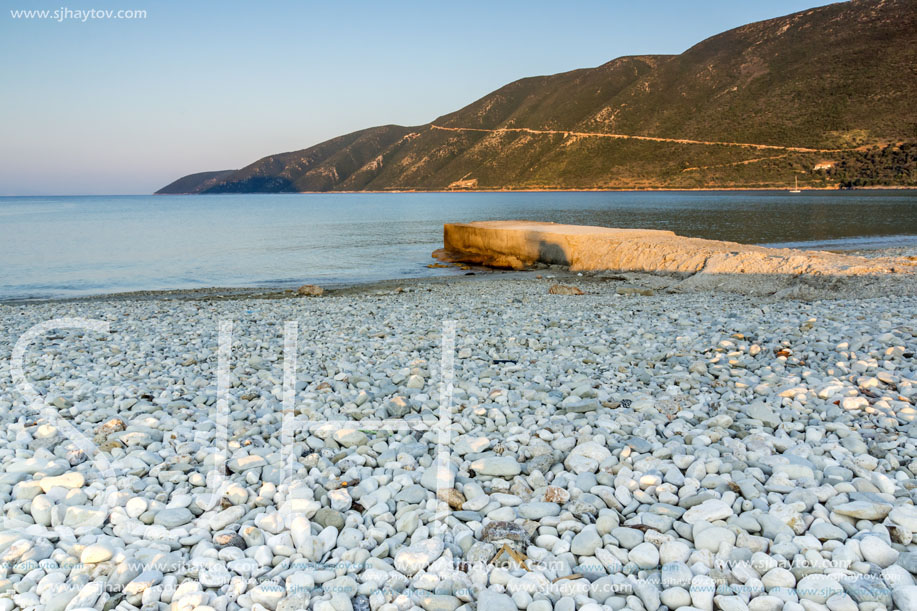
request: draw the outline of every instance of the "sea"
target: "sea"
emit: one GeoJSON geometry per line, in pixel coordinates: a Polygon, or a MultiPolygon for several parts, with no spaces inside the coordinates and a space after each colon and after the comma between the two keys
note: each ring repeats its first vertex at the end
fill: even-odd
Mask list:
{"type": "Polygon", "coordinates": [[[241,194],[237,195],[0,197],[0,301],[74,297],[136,291],[233,287],[291,288],[306,283],[339,286],[385,280],[465,273],[459,269],[430,267],[432,251],[442,246],[443,223],[498,219],[515,219],[602,226],[665,229],[681,235],[757,244],[840,251],[900,248],[917,249],[917,191],[901,190],[850,191],[804,191],[798,194],[778,191],[384,193],[322,194],[241,194]]]}

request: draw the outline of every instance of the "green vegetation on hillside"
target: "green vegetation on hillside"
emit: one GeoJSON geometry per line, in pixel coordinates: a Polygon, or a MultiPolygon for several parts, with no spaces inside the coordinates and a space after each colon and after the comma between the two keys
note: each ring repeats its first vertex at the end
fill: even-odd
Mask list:
{"type": "Polygon", "coordinates": [[[905,144],[871,148],[846,157],[834,167],[826,171],[827,175],[842,188],[848,188],[893,185],[917,187],[917,144],[910,143],[905,144]]]}
{"type": "Polygon", "coordinates": [[[703,41],[678,56],[626,56],[594,68],[518,80],[457,111],[419,127],[381,126],[335,138],[304,150],[270,156],[219,178],[187,176],[160,192],[278,192],[353,190],[587,188],[784,188],[798,178],[802,187],[915,185],[914,155],[917,133],[917,0],[857,0],[818,8],[737,28],[703,41]],[[631,139],[627,136],[652,137],[661,141],[631,139]]]}

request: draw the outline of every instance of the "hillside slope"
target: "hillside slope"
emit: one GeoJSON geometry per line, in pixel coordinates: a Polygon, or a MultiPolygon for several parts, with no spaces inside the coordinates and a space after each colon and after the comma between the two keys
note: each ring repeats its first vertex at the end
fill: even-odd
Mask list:
{"type": "Polygon", "coordinates": [[[188,176],[162,190],[207,193],[443,189],[780,187],[790,184],[796,176],[804,187],[868,184],[917,185],[917,76],[917,0],[853,0],[748,25],[709,38],[677,56],[624,56],[598,67],[515,81],[455,112],[418,127],[382,126],[345,135],[303,150],[270,156],[220,178],[198,181],[188,176]]]}
{"type": "Polygon", "coordinates": [[[202,191],[215,185],[235,172],[237,170],[224,170],[222,171],[215,171],[203,172],[192,174],[182,177],[157,191],[158,194],[177,194],[190,193],[202,191]]]}

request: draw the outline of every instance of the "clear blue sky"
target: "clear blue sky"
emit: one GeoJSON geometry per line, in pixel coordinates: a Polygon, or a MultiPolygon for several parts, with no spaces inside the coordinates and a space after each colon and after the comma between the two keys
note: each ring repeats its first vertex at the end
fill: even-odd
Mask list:
{"type": "Polygon", "coordinates": [[[825,4],[817,0],[607,1],[467,1],[463,3],[378,1],[204,1],[96,0],[82,4],[36,0],[5,0],[0,20],[0,84],[0,194],[149,193],[185,173],[241,167],[268,154],[303,148],[337,135],[379,124],[421,124],[460,107],[517,78],[594,66],[624,54],[680,53],[702,39],[732,27],[825,4]],[[68,21],[13,19],[10,9],[82,9],[146,9],[147,19],[68,21]]]}

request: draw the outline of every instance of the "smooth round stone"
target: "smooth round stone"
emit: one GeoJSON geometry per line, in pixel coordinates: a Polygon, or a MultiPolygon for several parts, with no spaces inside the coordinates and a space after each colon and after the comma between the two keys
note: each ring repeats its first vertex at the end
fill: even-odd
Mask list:
{"type": "Polygon", "coordinates": [[[628,554],[628,558],[637,565],[640,569],[649,569],[658,566],[660,557],[658,549],[652,543],[644,542],[631,549],[628,554]]]}
{"type": "Polygon", "coordinates": [[[129,596],[134,595],[141,594],[148,589],[162,582],[164,575],[159,569],[146,569],[130,581],[124,588],[124,593],[129,596]]]}
{"type": "Polygon", "coordinates": [[[917,585],[912,586],[904,586],[893,589],[893,600],[898,609],[902,611],[917,611],[917,585]]]}
{"type": "Polygon", "coordinates": [[[51,517],[54,505],[46,495],[38,495],[31,501],[30,508],[30,512],[35,523],[47,526],[51,526],[51,517]]]}
{"type": "Polygon", "coordinates": [[[46,493],[55,487],[59,487],[67,489],[73,489],[80,488],[84,485],[85,481],[83,474],[78,472],[69,472],[61,475],[42,478],[38,483],[44,493],[46,493]]]}
{"type": "Polygon", "coordinates": [[[523,503],[516,508],[517,515],[522,518],[536,521],[546,517],[556,516],[560,514],[561,508],[557,503],[539,501],[537,502],[523,503]]]}
{"type": "MultiPolygon", "coordinates": [[[[575,599],[569,596],[564,596],[558,600],[554,607],[554,611],[576,611],[576,603],[575,599]]],[[[509,609],[508,609],[505,611],[514,611],[509,609]]]]}
{"type": "Polygon", "coordinates": [[[670,562],[662,566],[661,573],[661,582],[664,587],[679,587],[686,588],[690,587],[693,578],[693,574],[690,568],[684,562],[670,562]]]}
{"type": "Polygon", "coordinates": [[[588,472],[577,475],[575,483],[576,488],[583,490],[590,490],[598,484],[595,474],[588,472]]]}
{"type": "MultiPolygon", "coordinates": [[[[343,514],[339,511],[327,507],[323,507],[318,509],[312,519],[316,523],[324,527],[332,526],[339,529],[343,527],[345,522],[343,514]]],[[[418,485],[417,488],[423,490],[418,485]]]]}
{"type": "Polygon", "coordinates": [[[731,530],[727,528],[714,526],[703,530],[698,536],[695,536],[695,544],[697,549],[710,551],[715,553],[719,550],[721,545],[734,545],[736,540],[736,534],[731,530]]]}
{"type": "Polygon", "coordinates": [[[837,594],[843,593],[843,589],[836,579],[832,577],[820,574],[813,574],[806,576],[799,580],[796,586],[796,591],[799,598],[813,601],[820,604],[824,604],[828,598],[837,594]]]}
{"type": "Polygon", "coordinates": [[[480,592],[478,596],[477,603],[479,609],[490,611],[518,611],[518,607],[511,597],[506,594],[487,589],[480,592]]]}
{"type": "Polygon", "coordinates": [[[570,471],[577,474],[589,472],[595,473],[601,463],[611,458],[611,452],[604,446],[592,441],[588,441],[580,444],[573,448],[567,456],[564,462],[564,466],[570,471]]]}
{"type": "Polygon", "coordinates": [[[286,595],[285,588],[272,583],[260,584],[249,591],[249,595],[252,601],[269,609],[276,609],[277,605],[286,595]]]}
{"type": "Polygon", "coordinates": [[[751,567],[760,574],[764,574],[774,568],[778,568],[779,562],[766,553],[759,551],[753,553],[751,559],[751,567]]]}
{"type": "Polygon", "coordinates": [[[440,595],[435,594],[424,596],[420,598],[420,606],[426,611],[453,611],[459,607],[462,603],[458,598],[450,595],[440,595]]]}
{"type": "Polygon", "coordinates": [[[230,504],[236,506],[244,504],[247,501],[249,494],[246,488],[237,484],[230,484],[224,492],[223,495],[230,504]]]}
{"type": "Polygon", "coordinates": [[[897,564],[894,564],[881,571],[881,575],[885,583],[893,588],[905,585],[917,585],[914,576],[905,568],[897,564]]]}
{"type": "Polygon", "coordinates": [[[913,505],[903,505],[895,507],[888,515],[888,518],[893,522],[913,533],[917,534],[917,508],[913,505]]]}
{"type": "Polygon", "coordinates": [[[846,594],[835,594],[829,598],[826,602],[827,607],[832,611],[858,611],[858,605],[851,597],[846,594]]]}
{"type": "Polygon", "coordinates": [[[704,611],[713,611],[713,600],[715,593],[716,585],[714,580],[708,576],[704,575],[695,575],[692,579],[689,591],[693,606],[704,611]]]}
{"type": "Polygon", "coordinates": [[[510,507],[516,507],[522,503],[522,499],[516,495],[499,493],[490,494],[490,499],[498,503],[503,506],[510,507]]]}
{"type": "Polygon", "coordinates": [[[444,547],[442,540],[438,539],[427,539],[415,543],[407,547],[399,549],[394,556],[394,564],[396,569],[407,576],[411,576],[428,566],[442,554],[444,547]]]}
{"type": "Polygon", "coordinates": [[[500,507],[487,513],[488,518],[495,521],[512,521],[516,516],[516,510],[512,507],[500,507]]]}
{"type": "Polygon", "coordinates": [[[477,474],[487,476],[509,478],[521,473],[521,466],[513,456],[496,456],[494,457],[488,457],[479,459],[471,463],[470,468],[477,474]]]}
{"type": "Polygon", "coordinates": [[[80,554],[80,561],[85,564],[93,564],[107,561],[113,557],[113,550],[107,545],[98,543],[87,546],[80,554]]]}
{"type": "Polygon", "coordinates": [[[245,549],[247,546],[243,538],[237,533],[230,531],[224,531],[214,535],[213,540],[214,546],[218,549],[222,549],[226,547],[236,547],[240,549],[245,549]]]}
{"type": "Polygon", "coordinates": [[[366,434],[355,428],[342,428],[335,431],[332,438],[338,443],[346,448],[368,444],[368,438],[366,434]]]}
{"type": "Polygon", "coordinates": [[[691,508],[683,514],[681,519],[688,524],[693,524],[703,522],[711,523],[715,521],[725,519],[733,515],[733,511],[730,505],[718,499],[709,499],[691,508]]]}
{"type": "Polygon", "coordinates": [[[744,601],[743,599],[738,596],[732,596],[718,595],[714,597],[714,602],[717,608],[723,611],[748,611],[749,607],[744,601]]]}
{"type": "Polygon", "coordinates": [[[602,546],[602,538],[598,533],[594,526],[587,526],[572,539],[570,551],[577,556],[592,556],[598,548],[602,546]]]}
{"type": "Polygon", "coordinates": [[[619,543],[624,549],[631,549],[643,542],[644,534],[639,530],[627,527],[617,527],[612,530],[611,534],[619,543]]]}
{"type": "Polygon", "coordinates": [[[488,495],[481,495],[465,501],[462,505],[462,509],[472,511],[478,511],[483,510],[490,502],[488,495]]]}
{"type": "Polygon", "coordinates": [[[848,482],[853,478],[853,474],[851,470],[840,466],[829,466],[824,469],[824,475],[827,482],[834,484],[842,482],[848,482]]]}
{"type": "Polygon", "coordinates": [[[689,546],[685,543],[680,541],[665,541],[659,548],[660,563],[664,565],[674,562],[686,562],[690,556],[691,550],[689,546]]]}
{"type": "Polygon", "coordinates": [[[232,471],[238,473],[243,473],[246,471],[264,467],[266,464],[264,457],[257,455],[246,455],[233,458],[227,461],[227,467],[232,471]]]}
{"type": "Polygon", "coordinates": [[[761,577],[761,581],[767,590],[774,588],[792,588],[796,586],[796,579],[790,571],[781,567],[777,567],[768,571],[761,577]]]}
{"type": "Polygon", "coordinates": [[[421,476],[420,483],[425,489],[435,492],[440,489],[454,488],[456,470],[454,466],[450,464],[443,464],[437,461],[434,465],[424,470],[421,476]]]}
{"type": "Polygon", "coordinates": [[[760,402],[756,402],[747,406],[746,411],[748,417],[762,422],[765,426],[776,427],[780,425],[781,419],[779,415],[769,406],[760,402]]]}
{"type": "Polygon", "coordinates": [[[884,519],[890,512],[892,508],[892,504],[867,501],[852,501],[834,507],[834,511],[839,514],[858,519],[863,519],[876,521],[884,519]]]}
{"type": "Polygon", "coordinates": [[[847,535],[844,530],[830,523],[822,521],[810,526],[809,533],[821,541],[835,540],[842,541],[847,539],[847,535]]]}
{"type": "Polygon", "coordinates": [[[187,524],[193,520],[194,516],[190,510],[184,507],[170,508],[160,510],[154,517],[153,523],[168,528],[175,528],[187,524]]]}
{"type": "Polygon", "coordinates": [[[199,581],[204,587],[211,588],[218,588],[227,584],[231,581],[232,577],[231,573],[222,565],[218,565],[199,572],[199,581]]]}
{"type": "Polygon", "coordinates": [[[348,491],[344,489],[339,489],[335,490],[332,490],[327,493],[333,510],[341,512],[346,511],[352,506],[352,499],[348,491]]]}
{"type": "Polygon", "coordinates": [[[23,481],[15,484],[13,488],[13,500],[30,500],[43,493],[43,490],[38,481],[23,481]]]}
{"type": "Polygon", "coordinates": [[[749,611],[781,611],[785,604],[784,600],[776,596],[765,595],[753,598],[748,604],[749,611]]]}
{"type": "Polygon", "coordinates": [[[610,534],[614,528],[618,527],[619,521],[617,515],[604,514],[598,517],[596,521],[596,528],[601,535],[610,534]]]}
{"type": "Polygon", "coordinates": [[[865,560],[874,563],[883,569],[895,563],[898,559],[899,553],[877,536],[867,536],[860,540],[860,550],[865,560]]]}
{"type": "Polygon", "coordinates": [[[681,587],[672,587],[670,588],[664,589],[660,595],[660,601],[670,609],[676,609],[682,607],[690,606],[692,602],[691,597],[688,591],[681,587]]]}
{"type": "MultiPolygon", "coordinates": [[[[428,497],[427,489],[423,486],[414,484],[402,489],[395,497],[396,502],[404,502],[410,504],[418,504],[424,502],[428,497]]],[[[435,488],[435,481],[434,483],[434,490],[435,488]]]]}
{"type": "Polygon", "coordinates": [[[108,513],[105,508],[88,506],[70,506],[66,508],[63,522],[64,526],[75,528],[101,528],[108,518],[108,513]]]}
{"type": "Polygon", "coordinates": [[[148,501],[141,497],[134,497],[129,499],[125,505],[125,510],[129,517],[133,518],[137,518],[147,510],[148,506],[148,501]]]}
{"type": "Polygon", "coordinates": [[[460,455],[482,453],[491,447],[492,443],[487,437],[479,436],[471,436],[463,435],[456,440],[453,447],[454,451],[460,455]]]}
{"type": "Polygon", "coordinates": [[[358,530],[354,528],[344,528],[339,532],[337,539],[337,547],[347,550],[356,548],[363,539],[362,533],[358,530]]]}

